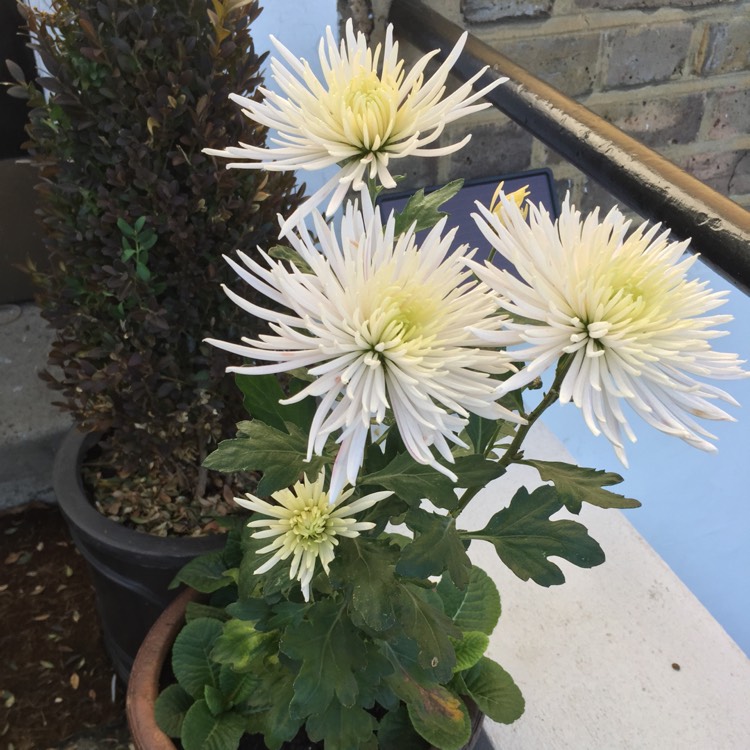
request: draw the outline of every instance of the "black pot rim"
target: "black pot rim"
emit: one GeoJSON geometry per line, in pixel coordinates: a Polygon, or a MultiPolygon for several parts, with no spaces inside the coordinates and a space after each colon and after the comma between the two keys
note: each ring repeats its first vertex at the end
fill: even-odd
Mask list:
{"type": "Polygon", "coordinates": [[[53,481],[60,509],[68,519],[74,518],[77,528],[94,543],[105,540],[108,548],[114,548],[127,555],[151,556],[156,559],[166,556],[185,557],[186,561],[200,554],[216,550],[218,540],[226,537],[219,534],[200,537],[161,537],[133,530],[103,516],[90,501],[83,486],[80,469],[87,449],[98,440],[97,433],[86,433],[73,426],[64,437],[56,454],[53,471],[53,481]]]}

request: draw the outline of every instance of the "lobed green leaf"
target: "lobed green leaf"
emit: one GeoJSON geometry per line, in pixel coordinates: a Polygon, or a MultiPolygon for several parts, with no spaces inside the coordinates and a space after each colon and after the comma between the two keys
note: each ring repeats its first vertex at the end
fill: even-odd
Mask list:
{"type": "Polygon", "coordinates": [[[323,712],[334,699],[349,708],[355,705],[358,695],[356,672],[365,666],[364,645],[357,631],[345,614],[345,603],[325,598],[309,608],[307,620],[294,629],[287,629],[282,638],[280,646],[282,653],[301,663],[294,685],[294,697],[290,706],[291,715],[302,718],[323,712]]]}
{"type": "Polygon", "coordinates": [[[538,585],[546,586],[562,584],[565,579],[561,569],[548,558],[554,556],[563,558],[580,567],[587,568],[601,564],[605,559],[603,551],[597,542],[589,536],[584,525],[568,520],[550,520],[550,516],[562,509],[563,503],[553,486],[541,486],[530,493],[523,486],[517,491],[508,507],[496,513],[482,530],[474,532],[463,532],[462,536],[467,539],[481,539],[493,544],[501,560],[522,580],[533,579],[538,585]]]}
{"type": "Polygon", "coordinates": [[[568,510],[573,513],[578,514],[584,502],[603,508],[633,508],[640,507],[641,503],[637,500],[603,489],[605,487],[621,483],[624,479],[616,473],[582,467],[568,463],[525,458],[521,463],[535,467],[543,480],[551,482],[568,510]]]}
{"type": "Polygon", "coordinates": [[[257,487],[257,495],[266,496],[297,482],[303,473],[312,479],[316,477],[322,467],[333,460],[327,456],[313,456],[309,462],[306,460],[307,448],[307,437],[296,425],[288,424],[289,433],[283,432],[259,421],[243,422],[242,437],[221,442],[216,450],[205,459],[204,467],[227,473],[242,471],[261,471],[263,476],[257,487]]]}
{"type": "Polygon", "coordinates": [[[401,453],[384,468],[379,471],[363,476],[360,483],[364,485],[376,485],[395,492],[400,499],[412,505],[418,505],[422,499],[427,498],[437,506],[449,510],[456,508],[458,503],[454,483],[448,478],[431,467],[417,463],[408,453],[401,453]]]}
{"type": "Polygon", "coordinates": [[[464,544],[456,528],[455,519],[449,516],[441,516],[414,508],[407,513],[406,523],[415,533],[415,539],[403,549],[395,571],[400,575],[409,578],[427,578],[434,575],[439,575],[447,569],[452,579],[461,589],[468,583],[471,566],[464,544]]]}

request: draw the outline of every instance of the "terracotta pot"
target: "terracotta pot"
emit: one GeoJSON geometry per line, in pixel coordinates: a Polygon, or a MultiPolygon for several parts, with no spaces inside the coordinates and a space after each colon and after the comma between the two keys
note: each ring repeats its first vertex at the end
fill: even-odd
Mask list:
{"type": "Polygon", "coordinates": [[[92,577],[104,643],[118,675],[126,682],[138,648],[153,624],[180,591],[167,588],[178,572],[189,560],[203,553],[222,549],[225,543],[225,535],[192,538],[182,537],[159,537],[135,531],[110,520],[98,512],[83,488],[80,469],[86,451],[96,442],[96,436],[84,434],[73,428],[64,438],[55,458],[53,481],[56,497],[77,548],[88,563],[92,577]]]}
{"type": "MultiPolygon", "coordinates": [[[[186,590],[172,603],[158,619],[143,642],[133,665],[127,691],[126,710],[128,722],[136,750],[179,750],[173,741],[157,725],[154,713],[154,704],[159,693],[162,671],[169,658],[172,645],[184,622],[185,610],[189,602],[201,597],[196,591],[186,590]]],[[[477,742],[481,733],[481,726],[484,716],[472,703],[469,709],[472,716],[472,729],[471,738],[463,750],[472,750],[477,742]]]]}

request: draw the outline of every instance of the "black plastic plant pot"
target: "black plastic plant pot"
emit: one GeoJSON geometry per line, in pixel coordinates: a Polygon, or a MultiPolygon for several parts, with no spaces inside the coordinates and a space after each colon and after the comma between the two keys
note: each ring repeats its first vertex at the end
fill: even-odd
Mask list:
{"type": "Polygon", "coordinates": [[[54,473],[54,487],[59,506],[66,520],[75,545],[87,562],[91,572],[104,644],[119,677],[127,683],[135,656],[148,631],[164,610],[181,591],[167,588],[177,573],[188,561],[201,554],[223,548],[225,535],[198,537],[159,537],[135,531],[110,520],[98,512],[84,490],[80,469],[87,450],[96,443],[97,435],[82,433],[74,428],[64,438],[55,458],[54,473]]]}

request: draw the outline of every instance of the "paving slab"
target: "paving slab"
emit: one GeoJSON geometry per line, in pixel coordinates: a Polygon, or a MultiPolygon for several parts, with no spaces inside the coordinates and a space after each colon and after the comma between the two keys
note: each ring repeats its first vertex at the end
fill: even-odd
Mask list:
{"type": "Polygon", "coordinates": [[[0,306],[0,510],[22,505],[32,500],[55,501],[52,489],[52,464],[59,441],[72,423],[70,418],[51,404],[56,395],[38,376],[46,365],[47,355],[54,333],[42,318],[37,307],[30,303],[0,306]]]}

